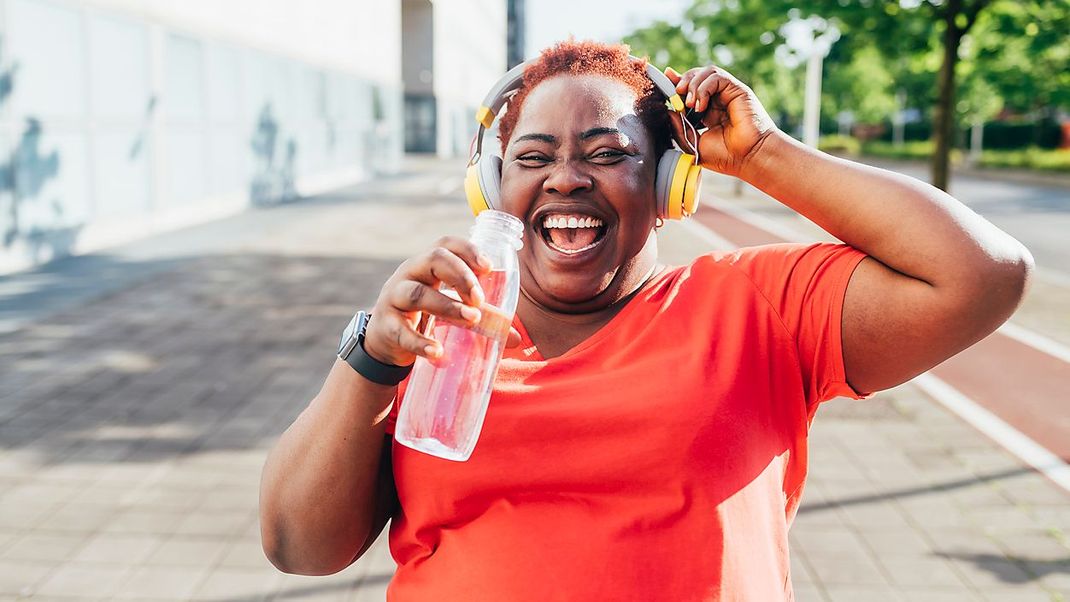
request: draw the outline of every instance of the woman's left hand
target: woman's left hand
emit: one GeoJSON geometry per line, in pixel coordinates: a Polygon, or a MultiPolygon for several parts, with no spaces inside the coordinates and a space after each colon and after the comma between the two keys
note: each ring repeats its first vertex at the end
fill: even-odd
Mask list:
{"type": "MultiPolygon", "coordinates": [[[[726,174],[739,177],[746,165],[760,149],[764,140],[777,129],[756,95],[749,87],[721,68],[714,66],[689,69],[682,75],[670,68],[665,69],[665,74],[676,86],[676,90],[684,99],[685,107],[703,115],[702,122],[707,129],[701,134],[697,143],[701,167],[726,174]]],[[[685,152],[690,152],[690,145],[684,142],[684,127],[679,117],[675,115],[672,120],[677,142],[685,152]]]]}

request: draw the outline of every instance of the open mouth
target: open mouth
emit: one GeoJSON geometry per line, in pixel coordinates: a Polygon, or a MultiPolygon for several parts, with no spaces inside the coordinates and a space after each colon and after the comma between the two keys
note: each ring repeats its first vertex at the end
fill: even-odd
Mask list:
{"type": "Polygon", "coordinates": [[[576,213],[556,213],[548,213],[540,219],[539,230],[546,244],[553,250],[566,255],[575,255],[594,248],[603,241],[608,229],[603,220],[597,217],[576,213]]]}

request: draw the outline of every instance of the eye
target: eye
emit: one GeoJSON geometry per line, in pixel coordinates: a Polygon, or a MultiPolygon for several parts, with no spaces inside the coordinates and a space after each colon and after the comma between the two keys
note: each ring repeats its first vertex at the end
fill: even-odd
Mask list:
{"type": "Polygon", "coordinates": [[[620,150],[611,149],[601,150],[591,155],[591,159],[600,164],[612,164],[621,160],[621,159],[628,154],[620,150]]]}
{"type": "Polygon", "coordinates": [[[550,162],[552,160],[544,155],[528,153],[517,157],[516,160],[529,167],[540,166],[550,162]]]}

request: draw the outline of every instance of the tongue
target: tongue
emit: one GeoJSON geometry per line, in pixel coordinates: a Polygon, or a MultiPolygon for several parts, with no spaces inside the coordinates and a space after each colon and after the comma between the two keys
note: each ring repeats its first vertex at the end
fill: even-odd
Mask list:
{"type": "Polygon", "coordinates": [[[581,249],[593,243],[597,236],[597,229],[593,228],[550,228],[549,235],[554,245],[562,249],[569,250],[576,250],[581,249]]]}

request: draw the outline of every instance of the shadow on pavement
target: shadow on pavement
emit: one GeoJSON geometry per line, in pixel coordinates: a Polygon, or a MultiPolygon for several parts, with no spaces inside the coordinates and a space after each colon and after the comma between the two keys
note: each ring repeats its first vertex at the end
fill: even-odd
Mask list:
{"type": "MultiPolygon", "coordinates": [[[[382,284],[402,260],[261,255],[225,255],[193,259],[169,266],[126,266],[121,269],[157,271],[129,286],[0,337],[0,453],[19,449],[18,461],[36,469],[63,463],[151,462],[209,450],[253,448],[274,439],[315,394],[332,363],[338,335],[356,309],[372,305],[382,284]]],[[[88,268],[120,269],[101,258],[85,258],[88,268]]]]}
{"type": "Polygon", "coordinates": [[[1023,467],[1010,470],[1006,470],[922,487],[913,487],[892,491],[832,500],[820,503],[804,504],[800,507],[799,514],[803,515],[808,513],[819,512],[837,507],[865,504],[893,499],[901,499],[926,495],[944,493],[952,490],[969,487],[977,484],[992,481],[996,481],[1035,472],[1032,468],[1023,467]]]}
{"type": "Polygon", "coordinates": [[[0,277],[0,333],[9,332],[39,315],[60,310],[120,288],[157,272],[174,268],[177,262],[173,260],[140,261],[134,262],[109,254],[94,254],[84,256],[68,257],[51,262],[30,271],[0,277]]]}
{"type": "Polygon", "coordinates": [[[1019,584],[1032,582],[1040,580],[1050,575],[1070,575],[1070,556],[1058,559],[1034,559],[1017,556],[1006,557],[987,553],[952,553],[940,552],[939,556],[950,559],[956,559],[971,563],[990,574],[1001,582],[1013,584],[1019,584]]]}

